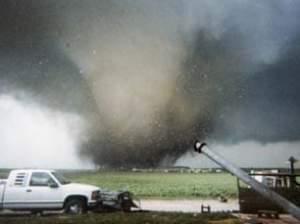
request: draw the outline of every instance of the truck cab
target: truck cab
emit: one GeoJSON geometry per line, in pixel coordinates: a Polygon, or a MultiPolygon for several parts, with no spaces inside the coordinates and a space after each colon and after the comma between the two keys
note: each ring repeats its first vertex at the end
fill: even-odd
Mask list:
{"type": "Polygon", "coordinates": [[[21,210],[26,210],[38,212],[45,210],[58,210],[63,209],[67,213],[75,214],[84,213],[87,209],[95,207],[99,203],[100,195],[100,188],[90,185],[72,183],[68,181],[60,174],[53,170],[33,170],[14,170],[10,172],[7,180],[0,180],[0,209],[21,210]]]}

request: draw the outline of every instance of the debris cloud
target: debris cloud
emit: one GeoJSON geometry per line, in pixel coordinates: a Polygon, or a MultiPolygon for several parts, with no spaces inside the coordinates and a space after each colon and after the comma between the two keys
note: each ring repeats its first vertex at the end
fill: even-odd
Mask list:
{"type": "Polygon", "coordinates": [[[87,127],[80,141],[80,154],[93,160],[97,165],[125,167],[140,166],[157,166],[163,163],[171,164],[188,150],[195,138],[211,139],[224,143],[235,143],[252,140],[264,143],[298,141],[300,134],[298,115],[300,111],[298,76],[299,40],[300,3],[291,0],[283,1],[259,1],[235,0],[220,2],[208,0],[122,1],[71,0],[57,1],[29,1],[26,5],[14,0],[2,2],[0,7],[2,18],[0,25],[2,49],[0,56],[1,65],[0,69],[1,93],[6,94],[20,89],[34,95],[38,103],[47,107],[76,114],[86,120],[87,127]]]}

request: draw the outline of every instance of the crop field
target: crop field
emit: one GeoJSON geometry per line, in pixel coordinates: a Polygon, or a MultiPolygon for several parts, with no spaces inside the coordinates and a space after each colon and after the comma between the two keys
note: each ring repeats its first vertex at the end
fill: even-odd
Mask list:
{"type": "Polygon", "coordinates": [[[201,173],[197,174],[193,173],[170,173],[156,172],[146,173],[142,172],[138,173],[132,172],[124,172],[100,171],[98,172],[89,172],[67,173],[66,176],[73,181],[83,183],[96,185],[102,188],[105,188],[113,190],[123,190],[125,189],[130,191],[142,198],[161,198],[170,199],[187,198],[191,199],[196,198],[215,198],[222,196],[233,198],[237,196],[236,178],[228,173],[201,173]]]}
{"type": "Polygon", "coordinates": [[[0,217],[0,223],[11,224],[77,224],[113,224],[117,223],[132,224],[148,223],[149,224],[196,224],[240,224],[239,220],[235,218],[228,214],[216,214],[206,215],[202,214],[182,213],[124,213],[118,212],[120,213],[89,214],[88,215],[74,216],[48,216],[36,217],[32,216],[8,217],[0,217]]]}

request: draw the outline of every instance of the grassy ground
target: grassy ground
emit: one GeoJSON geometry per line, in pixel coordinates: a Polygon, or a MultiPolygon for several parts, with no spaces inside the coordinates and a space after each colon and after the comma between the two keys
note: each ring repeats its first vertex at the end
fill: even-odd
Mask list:
{"type": "Polygon", "coordinates": [[[168,199],[189,198],[215,198],[221,195],[234,198],[237,193],[236,178],[229,174],[225,173],[203,173],[199,174],[181,173],[145,173],[123,172],[86,172],[84,173],[75,173],[67,175],[72,181],[96,185],[100,187],[115,190],[122,189],[126,189],[143,198],[164,198],[168,199]]]}
{"type": "Polygon", "coordinates": [[[73,216],[57,216],[35,217],[26,216],[16,217],[0,217],[0,223],[11,224],[114,224],[118,223],[129,224],[138,224],[142,223],[153,224],[215,224],[239,224],[240,222],[235,218],[227,214],[216,214],[208,215],[198,214],[176,213],[123,213],[118,213],[93,214],[71,217],[73,216]]]}

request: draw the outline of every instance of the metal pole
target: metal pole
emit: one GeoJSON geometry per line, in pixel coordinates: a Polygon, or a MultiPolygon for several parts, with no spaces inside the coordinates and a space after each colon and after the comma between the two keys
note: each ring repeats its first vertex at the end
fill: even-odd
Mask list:
{"type": "Polygon", "coordinates": [[[294,164],[297,160],[292,156],[291,156],[288,161],[290,162],[290,174],[294,174],[294,169],[295,171],[294,167],[294,164]]]}
{"type": "Polygon", "coordinates": [[[288,200],[277,193],[273,191],[266,186],[258,182],[253,178],[251,177],[244,171],[235,165],[225,159],[219,154],[210,149],[206,144],[207,143],[201,143],[197,141],[194,146],[195,150],[199,153],[203,153],[205,155],[213,161],[230,172],[232,174],[236,176],[248,185],[250,186],[256,191],[266,198],[272,201],[296,218],[300,220],[300,209],[294,204],[289,201],[288,200]]]}

